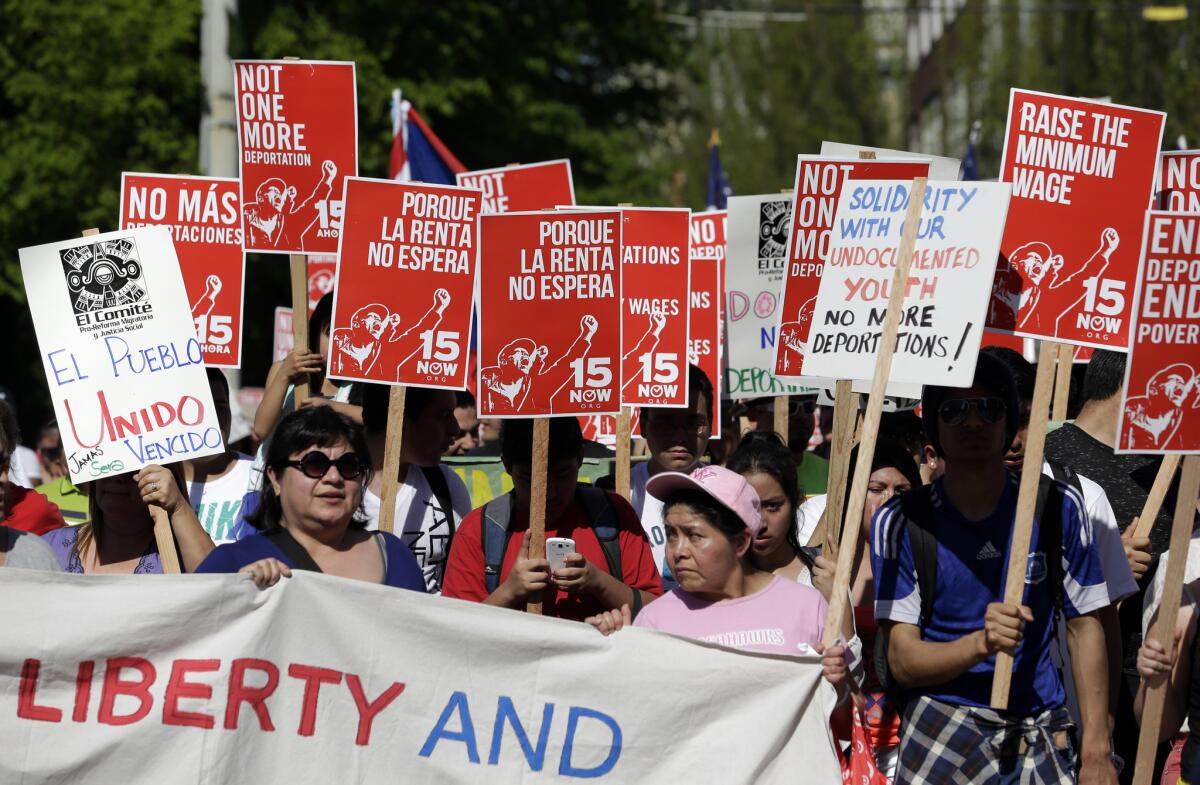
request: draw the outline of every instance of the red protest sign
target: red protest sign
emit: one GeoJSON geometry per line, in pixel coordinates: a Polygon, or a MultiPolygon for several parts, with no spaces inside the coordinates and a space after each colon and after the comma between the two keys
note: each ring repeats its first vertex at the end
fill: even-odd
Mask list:
{"type": "Polygon", "coordinates": [[[476,236],[480,194],[475,190],[421,183],[351,177],[346,179],[346,210],[340,250],[330,334],[329,373],[331,378],[425,387],[462,389],[466,386],[467,356],[476,268],[476,236]]]}
{"type": "Polygon", "coordinates": [[[477,406],[479,417],[520,417],[614,413],[619,409],[621,329],[621,213],[616,210],[590,210],[566,213],[511,213],[480,216],[479,332],[480,360],[477,406]]]}
{"type": "Polygon", "coordinates": [[[1194,150],[1160,152],[1155,204],[1156,209],[1180,212],[1200,212],[1200,151],[1194,150]]]}
{"type": "Polygon", "coordinates": [[[313,254],[307,256],[306,265],[308,280],[308,314],[311,315],[317,304],[322,297],[333,290],[336,273],[337,259],[336,254],[313,254]]]}
{"type": "MultiPolygon", "coordinates": [[[[726,246],[725,239],[726,211],[692,214],[690,251],[691,273],[689,304],[689,362],[696,364],[707,376],[713,387],[714,412],[721,397],[722,384],[724,276],[726,246]]],[[[712,438],[720,438],[720,417],[715,417],[712,426],[712,438]]]]}
{"type": "Polygon", "coordinates": [[[1149,211],[1146,217],[1146,228],[1137,285],[1137,304],[1133,314],[1132,334],[1119,426],[1117,452],[1158,453],[1191,453],[1200,451],[1200,272],[1200,215],[1149,211]]]}
{"type": "Polygon", "coordinates": [[[1104,348],[1125,348],[1145,210],[1152,196],[1165,113],[1015,89],[1011,94],[1000,181],[1012,183],[1013,189],[988,316],[988,328],[1030,337],[1104,348]]]}
{"type": "Polygon", "coordinates": [[[204,362],[208,366],[240,368],[244,263],[239,215],[238,183],[237,179],[154,174],[122,173],[120,228],[124,230],[150,225],[167,226],[171,231],[204,362]]]}
{"type": "Polygon", "coordinates": [[[336,253],[342,220],[343,177],[357,175],[357,114],[354,63],[311,61],[234,61],[235,102],[239,147],[244,250],[271,253],[336,253]]]}
{"type": "Polygon", "coordinates": [[[291,307],[277,306],[274,311],[272,361],[277,362],[282,360],[294,349],[293,314],[291,307]]]}
{"type": "Polygon", "coordinates": [[[690,210],[671,208],[624,208],[622,238],[623,322],[622,355],[622,405],[686,407],[688,398],[687,375],[690,274],[690,210]]]}
{"type": "Polygon", "coordinates": [[[572,175],[569,160],[562,159],[546,162],[457,173],[457,185],[480,190],[483,194],[482,213],[487,214],[552,209],[558,205],[575,205],[572,175]]]}
{"type": "Polygon", "coordinates": [[[787,263],[775,350],[775,377],[796,380],[804,375],[803,361],[811,326],[811,319],[828,250],[838,199],[846,180],[908,180],[929,174],[930,159],[892,160],[823,157],[802,155],[797,157],[797,168],[792,200],[791,223],[787,243],[787,263]]]}

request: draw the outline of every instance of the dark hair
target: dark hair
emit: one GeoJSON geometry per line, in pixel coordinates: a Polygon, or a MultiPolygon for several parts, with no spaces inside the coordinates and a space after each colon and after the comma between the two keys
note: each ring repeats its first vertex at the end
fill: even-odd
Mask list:
{"type": "Polygon", "coordinates": [[[308,338],[308,348],[310,352],[315,353],[319,352],[320,342],[320,336],[323,331],[329,328],[332,319],[333,297],[332,289],[319,299],[309,319],[308,338]]]}
{"type": "MultiPolygon", "coordinates": [[[[361,390],[361,400],[363,427],[368,434],[376,435],[386,432],[388,420],[391,385],[362,383],[356,384],[361,390]]],[[[443,390],[434,388],[408,387],[406,391],[404,411],[406,419],[414,419],[420,416],[425,408],[443,390]]]]}
{"type": "Polygon", "coordinates": [[[476,407],[476,397],[468,390],[455,390],[455,408],[476,407]]]}
{"type": "Polygon", "coordinates": [[[748,531],[745,522],[730,509],[721,504],[708,494],[692,488],[684,488],[669,492],[663,502],[663,513],[664,519],[671,507],[678,505],[686,506],[694,514],[704,519],[722,533],[732,543],[743,533],[748,531]]]}
{"type": "MultiPolygon", "coordinates": [[[[972,386],[984,388],[1003,400],[1006,408],[1005,427],[1005,450],[1013,441],[1019,428],[1021,405],[1012,372],[1003,361],[991,354],[980,351],[975,368],[972,386]]],[[[922,395],[922,420],[928,442],[939,456],[944,457],[939,435],[939,408],[954,388],[936,385],[925,385],[922,395]]]]}
{"type": "MultiPolygon", "coordinates": [[[[371,477],[369,452],[363,429],[346,416],[329,407],[319,406],[299,410],[286,415],[276,427],[264,457],[265,468],[283,469],[292,454],[309,447],[330,447],[344,440],[349,443],[351,451],[358,455],[363,465],[363,472],[359,481],[364,488],[369,484],[371,477]]],[[[261,504],[247,516],[247,521],[256,528],[269,533],[281,529],[282,510],[280,501],[264,469],[261,490],[261,504]]],[[[367,521],[356,515],[350,525],[363,527],[367,521]]]]}
{"type": "Polygon", "coordinates": [[[8,402],[0,399],[0,443],[0,471],[8,469],[13,452],[20,443],[19,427],[14,409],[8,402]]]}
{"type": "MultiPolygon", "coordinates": [[[[696,365],[688,363],[688,373],[689,395],[703,395],[705,403],[705,413],[710,429],[713,423],[714,392],[712,384],[706,373],[696,365]]],[[[641,406],[640,415],[641,422],[645,423],[654,412],[665,407],[641,406]]]]}
{"type": "MultiPolygon", "coordinates": [[[[553,464],[563,459],[572,458],[582,459],[584,442],[579,422],[575,417],[554,417],[549,420],[548,464],[553,464]]],[[[504,421],[500,439],[500,454],[502,459],[510,465],[528,465],[532,463],[533,443],[533,419],[513,419],[504,421]]]]}
{"type": "MultiPolygon", "coordinates": [[[[876,443],[870,470],[872,474],[882,468],[894,468],[907,480],[912,488],[919,488],[923,485],[917,460],[905,446],[891,440],[880,438],[876,443]]],[[[843,516],[848,510],[853,475],[859,455],[859,446],[854,446],[849,456],[847,481],[843,506],[843,516]]],[[[828,532],[837,532],[839,541],[843,521],[831,522],[828,532]]],[[[862,509],[857,513],[862,516],[862,509]]]]}
{"type": "Polygon", "coordinates": [[[206,373],[210,388],[215,388],[223,389],[228,399],[230,392],[228,380],[224,373],[220,368],[208,367],[206,373]]]}
{"type": "Polygon", "coordinates": [[[1126,353],[1117,351],[1097,349],[1088,363],[1084,376],[1083,389],[1083,402],[1105,400],[1120,392],[1124,383],[1126,368],[1126,353]]]}
{"type": "Polygon", "coordinates": [[[981,355],[985,354],[990,355],[1001,361],[1010,370],[1018,395],[1022,402],[1032,402],[1036,378],[1036,367],[1020,353],[1009,347],[993,346],[986,346],[979,351],[981,355]]]}
{"type": "MultiPolygon", "coordinates": [[[[763,473],[775,479],[792,505],[793,515],[803,500],[804,492],[799,486],[795,456],[777,433],[764,431],[749,431],[742,438],[737,448],[726,460],[725,468],[738,474],[763,473]]],[[[795,553],[800,553],[797,526],[791,525],[787,533],[787,541],[795,553]]]]}

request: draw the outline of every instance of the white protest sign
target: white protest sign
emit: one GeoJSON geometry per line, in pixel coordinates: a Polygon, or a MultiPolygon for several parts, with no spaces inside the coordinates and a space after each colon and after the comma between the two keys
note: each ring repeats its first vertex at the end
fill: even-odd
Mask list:
{"type": "MultiPolygon", "coordinates": [[[[890,381],[963,387],[971,385],[1011,189],[1008,184],[930,180],[925,193],[910,275],[905,287],[904,311],[898,328],[896,361],[891,368],[890,381]]],[[[885,180],[848,182],[839,201],[814,314],[804,368],[814,374],[837,379],[872,379],[912,184],[885,180]]]]}
{"type": "Polygon", "coordinates": [[[819,658],[741,653],[648,630],[628,629],[606,638],[587,625],[302,571],[262,592],[245,575],[87,576],[0,569],[0,593],[6,600],[5,634],[0,637],[0,781],[193,785],[213,783],[560,783],[584,780],[618,783],[757,783],[790,781],[802,770],[808,783],[838,783],[840,774],[827,720],[837,697],[822,677],[819,658]]]}
{"type": "Polygon", "coordinates": [[[857,158],[861,152],[871,152],[880,160],[920,159],[930,162],[930,178],[940,180],[958,181],[962,162],[958,159],[890,149],[835,142],[823,141],[819,155],[844,158],[857,158]]]}
{"type": "Polygon", "coordinates": [[[165,464],[225,451],[209,388],[202,356],[169,227],[155,226],[86,237],[20,249],[20,264],[46,377],[62,437],[65,456],[72,481],[77,483],[138,470],[147,464],[165,464]]]}

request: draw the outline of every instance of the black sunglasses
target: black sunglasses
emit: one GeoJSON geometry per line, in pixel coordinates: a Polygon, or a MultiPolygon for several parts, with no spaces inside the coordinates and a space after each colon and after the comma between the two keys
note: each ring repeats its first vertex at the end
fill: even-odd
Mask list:
{"type": "Polygon", "coordinates": [[[978,398],[963,398],[944,401],[937,410],[941,422],[947,425],[954,426],[961,424],[966,420],[971,409],[975,410],[983,421],[990,424],[997,424],[1004,419],[1007,409],[1005,402],[1001,399],[996,397],[982,397],[978,398]]]}
{"type": "Polygon", "coordinates": [[[366,468],[356,453],[344,453],[335,460],[330,459],[328,455],[319,451],[312,451],[305,454],[301,459],[294,461],[284,461],[281,465],[298,469],[307,477],[314,479],[320,479],[325,476],[331,465],[336,467],[341,477],[345,480],[353,480],[359,478],[366,468]]]}

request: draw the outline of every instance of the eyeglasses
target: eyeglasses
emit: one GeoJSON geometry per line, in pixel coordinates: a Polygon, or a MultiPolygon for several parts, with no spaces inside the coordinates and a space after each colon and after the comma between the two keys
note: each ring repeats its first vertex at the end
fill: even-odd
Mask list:
{"type": "MultiPolygon", "coordinates": [[[[788,416],[793,417],[797,416],[801,414],[810,415],[814,413],[816,405],[816,400],[812,398],[805,398],[801,399],[790,399],[788,403],[788,416]]],[[[769,416],[773,414],[774,410],[774,402],[766,402],[757,404],[753,408],[753,412],[759,416],[769,416]]]]}
{"type": "Polygon", "coordinates": [[[945,425],[956,426],[967,420],[970,410],[974,409],[983,421],[990,424],[996,424],[1002,421],[1006,415],[1007,409],[1005,402],[1001,399],[996,397],[983,397],[979,398],[963,398],[944,401],[938,409],[939,418],[945,425]]]}
{"type": "Polygon", "coordinates": [[[344,453],[335,460],[330,459],[328,455],[323,452],[313,450],[304,455],[301,459],[294,461],[283,461],[281,465],[298,469],[307,477],[313,479],[320,479],[324,477],[331,466],[335,466],[343,480],[354,480],[362,476],[365,466],[356,453],[344,453]]]}

